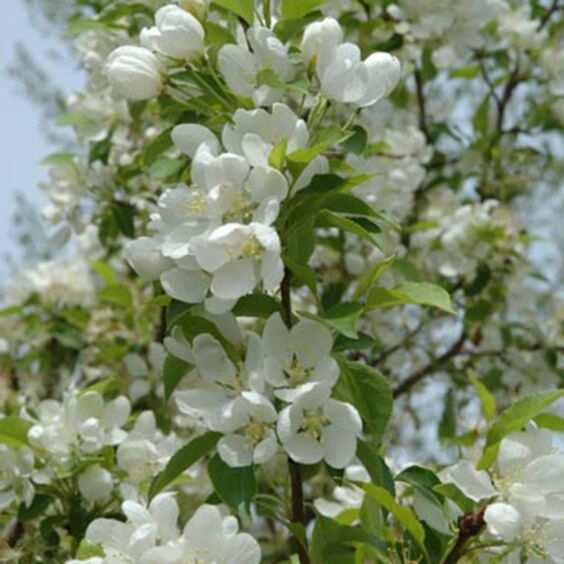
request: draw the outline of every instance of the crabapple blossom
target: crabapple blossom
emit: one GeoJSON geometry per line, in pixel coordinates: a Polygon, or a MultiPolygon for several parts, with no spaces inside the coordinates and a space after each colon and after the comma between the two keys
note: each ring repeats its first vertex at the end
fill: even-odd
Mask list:
{"type": "Polygon", "coordinates": [[[201,56],[204,51],[204,41],[205,31],[201,24],[195,16],[180,7],[172,5],[166,5],[159,9],[155,15],[156,27],[146,28],[141,31],[140,38],[143,45],[164,55],[175,58],[190,60],[201,56]]]}
{"type": "Polygon", "coordinates": [[[351,404],[335,400],[330,398],[331,387],[323,383],[305,384],[305,388],[293,403],[280,412],[277,425],[277,432],[284,449],[293,461],[303,464],[315,464],[323,459],[333,468],[343,468],[350,464],[356,453],[356,438],[362,431],[362,421],[357,411],[351,404]]]}
{"type": "Polygon", "coordinates": [[[143,47],[135,46],[122,46],[113,51],[106,64],[106,71],[111,85],[115,92],[126,98],[133,100],[146,100],[157,96],[162,87],[162,79],[163,65],[151,51],[143,47]]]}

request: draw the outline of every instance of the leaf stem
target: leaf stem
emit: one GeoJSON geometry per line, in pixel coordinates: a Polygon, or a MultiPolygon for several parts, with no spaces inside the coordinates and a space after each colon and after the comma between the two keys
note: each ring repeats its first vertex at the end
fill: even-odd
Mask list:
{"type": "Polygon", "coordinates": [[[484,507],[475,512],[469,513],[459,518],[459,532],[456,540],[442,561],[442,564],[456,564],[463,557],[467,544],[471,539],[480,535],[485,526],[484,515],[486,507],[484,507]]]}

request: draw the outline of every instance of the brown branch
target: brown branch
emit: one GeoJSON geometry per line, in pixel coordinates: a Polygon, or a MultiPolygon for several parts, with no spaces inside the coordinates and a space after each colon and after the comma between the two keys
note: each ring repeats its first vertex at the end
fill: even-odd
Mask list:
{"type": "Polygon", "coordinates": [[[443,560],[441,564],[455,564],[460,561],[465,551],[468,542],[473,538],[478,536],[486,526],[484,515],[486,506],[477,511],[463,515],[459,520],[459,532],[456,540],[443,560]]]}
{"type": "Polygon", "coordinates": [[[430,140],[430,133],[428,128],[427,119],[426,105],[424,93],[424,83],[420,68],[419,70],[417,67],[414,72],[414,76],[415,80],[417,101],[419,113],[419,126],[425,137],[428,143],[430,140]]]}
{"type": "Polygon", "coordinates": [[[436,369],[461,353],[467,338],[467,334],[463,331],[460,337],[452,346],[449,350],[429,364],[418,371],[401,383],[393,392],[393,397],[396,398],[408,392],[416,385],[428,376],[433,373],[436,369]]]}
{"type": "Polygon", "coordinates": [[[508,80],[505,85],[498,108],[497,130],[501,133],[503,130],[503,123],[507,107],[516,89],[523,79],[519,75],[521,69],[518,61],[514,69],[511,73],[508,80]]]}
{"type": "MultiPolygon", "coordinates": [[[[289,469],[291,488],[291,521],[302,525],[305,533],[306,523],[302,478],[299,464],[288,458],[289,469]]],[[[289,329],[292,325],[291,283],[291,271],[286,267],[283,280],[281,286],[281,299],[284,312],[285,322],[289,329]]],[[[300,564],[309,564],[310,562],[306,545],[302,543],[301,539],[296,538],[296,547],[300,564]]]]}
{"type": "Polygon", "coordinates": [[[540,21],[536,31],[538,32],[542,31],[549,22],[551,18],[556,12],[559,8],[559,0],[554,0],[551,6],[540,21]]]}

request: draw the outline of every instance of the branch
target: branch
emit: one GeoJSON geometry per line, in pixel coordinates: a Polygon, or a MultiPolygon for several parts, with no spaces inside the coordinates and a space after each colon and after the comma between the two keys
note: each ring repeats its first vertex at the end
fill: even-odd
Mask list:
{"type": "Polygon", "coordinates": [[[475,512],[469,513],[462,516],[459,520],[459,532],[455,543],[451,548],[443,560],[441,564],[455,564],[461,559],[468,543],[472,538],[477,536],[481,533],[485,526],[484,515],[486,507],[484,507],[475,512]]]}
{"type": "MultiPolygon", "coordinates": [[[[305,533],[306,522],[302,478],[299,465],[288,457],[289,470],[291,486],[291,521],[302,525],[305,533]]],[[[281,286],[281,299],[284,312],[285,322],[289,329],[292,325],[291,283],[291,272],[286,267],[283,280],[281,286]]],[[[295,538],[298,555],[300,564],[310,564],[307,548],[298,538],[295,538]]]]}
{"type": "Polygon", "coordinates": [[[417,384],[429,375],[433,373],[438,367],[460,354],[466,341],[467,336],[465,332],[463,331],[460,337],[452,346],[449,350],[429,364],[408,378],[397,387],[393,392],[393,397],[396,398],[408,392],[417,384]]]}
{"type": "Polygon", "coordinates": [[[424,93],[424,83],[422,75],[420,69],[416,68],[414,72],[417,100],[419,112],[419,126],[425,137],[428,143],[430,140],[430,134],[427,123],[427,118],[426,105],[424,93]]]}
{"type": "Polygon", "coordinates": [[[555,14],[559,7],[559,0],[554,0],[551,6],[540,21],[536,31],[538,32],[542,31],[544,27],[548,24],[553,14],[555,14]]]}

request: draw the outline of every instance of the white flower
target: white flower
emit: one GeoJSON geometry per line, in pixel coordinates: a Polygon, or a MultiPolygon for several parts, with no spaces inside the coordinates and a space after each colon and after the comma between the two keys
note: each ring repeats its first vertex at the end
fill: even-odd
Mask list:
{"type": "MultiPolygon", "coordinates": [[[[335,518],[344,511],[351,509],[360,509],[364,499],[364,491],[356,486],[352,485],[346,485],[342,486],[338,486],[334,488],[331,495],[333,499],[319,498],[314,501],[314,505],[318,512],[327,517],[335,518]]],[[[364,466],[356,464],[346,467],[344,475],[347,480],[370,483],[371,479],[364,466]]]]}
{"type": "Polygon", "coordinates": [[[326,49],[330,49],[338,46],[343,40],[344,35],[341,27],[337,21],[333,18],[326,18],[319,22],[315,22],[307,26],[304,32],[301,47],[304,62],[306,66],[315,61],[321,52],[326,49]]]}
{"type": "Polygon", "coordinates": [[[107,561],[113,564],[125,564],[133,562],[140,564],[156,563],[154,552],[158,541],[165,543],[174,539],[178,533],[177,523],[179,510],[175,500],[170,494],[160,494],[154,498],[148,509],[135,502],[127,501],[122,504],[122,509],[129,520],[125,523],[112,519],[103,518],[94,520],[88,527],[86,533],[86,538],[91,544],[102,546],[107,561]]]}
{"type": "Polygon", "coordinates": [[[262,392],[263,387],[262,374],[262,351],[260,339],[256,334],[250,333],[247,340],[245,360],[243,366],[236,366],[226,353],[220,342],[210,334],[203,334],[196,336],[191,347],[186,341],[183,345],[184,350],[179,350],[178,343],[173,347],[177,355],[181,354],[184,359],[190,359],[190,363],[196,367],[197,373],[189,389],[176,391],[175,398],[179,409],[182,413],[203,419],[207,426],[213,430],[230,433],[245,423],[250,409],[240,393],[244,391],[253,391],[262,392]]]}
{"type": "Polygon", "coordinates": [[[90,466],[78,476],[78,485],[81,495],[91,503],[102,502],[108,499],[113,488],[112,474],[98,464],[90,466]]]}
{"type": "MultiPolygon", "coordinates": [[[[163,370],[166,354],[163,345],[159,343],[150,343],[148,350],[148,364],[140,354],[130,353],[123,359],[128,372],[134,379],[129,388],[129,395],[132,401],[136,401],[149,393],[155,381],[159,382],[163,370]]],[[[162,391],[162,386],[158,386],[156,390],[157,395],[160,395],[162,391]]]]}
{"type": "Polygon", "coordinates": [[[39,405],[39,417],[40,421],[29,430],[28,435],[30,443],[51,453],[63,455],[67,454],[73,445],[77,445],[83,453],[93,453],[108,445],[115,446],[124,440],[128,434],[120,428],[127,422],[131,409],[129,400],[123,396],[117,398],[106,404],[101,394],[93,391],[87,391],[77,395],[73,395],[62,404],[52,400],[46,400],[39,405]]]}
{"type": "Polygon", "coordinates": [[[124,440],[118,447],[116,456],[119,467],[127,472],[129,481],[135,483],[142,483],[150,479],[164,467],[170,458],[180,446],[178,438],[173,434],[165,436],[157,429],[155,417],[153,411],[144,411],[138,416],[132,429],[124,440]]]}
{"type": "Polygon", "coordinates": [[[400,64],[396,57],[388,53],[380,52],[373,53],[365,61],[361,60],[360,49],[353,43],[342,43],[340,45],[322,50],[318,57],[316,66],[317,74],[321,84],[321,91],[329,98],[334,99],[340,102],[349,103],[362,107],[370,106],[391,93],[399,81],[401,74],[400,64]]]}
{"type": "Polygon", "coordinates": [[[220,71],[231,90],[240,97],[253,98],[258,105],[271,104],[279,99],[282,93],[281,91],[266,85],[258,86],[257,81],[257,75],[261,70],[270,69],[283,81],[292,80],[294,72],[289,60],[286,46],[279,40],[271,30],[258,26],[253,26],[248,29],[247,36],[252,52],[245,46],[229,44],[222,47],[218,56],[218,63],[220,71]]]}
{"type": "Polygon", "coordinates": [[[338,364],[331,355],[333,340],[330,330],[319,323],[306,319],[301,320],[289,330],[283,321],[279,313],[275,313],[267,321],[263,335],[263,345],[265,353],[265,368],[264,372],[266,381],[276,388],[275,395],[286,401],[294,401],[304,389],[309,389],[307,385],[312,382],[322,382],[330,387],[336,383],[339,375],[338,364]]]}
{"type": "Polygon", "coordinates": [[[236,420],[232,421],[233,432],[221,438],[217,446],[220,457],[229,465],[233,467],[241,467],[256,464],[265,463],[273,457],[278,449],[277,439],[273,428],[277,418],[276,410],[270,402],[263,396],[255,392],[241,392],[242,400],[236,420]]]}
{"type": "Polygon", "coordinates": [[[233,125],[227,124],[224,128],[222,134],[222,141],[227,150],[233,153],[245,156],[252,166],[268,167],[268,158],[273,148],[285,138],[287,145],[287,153],[306,147],[309,139],[307,124],[295,114],[287,105],[275,102],[270,113],[263,109],[247,110],[238,109],[233,116],[233,125]]]}
{"type": "Polygon", "coordinates": [[[172,5],[166,5],[159,9],[155,14],[156,27],[142,29],[140,36],[141,42],[147,47],[157,51],[164,55],[178,59],[193,60],[204,53],[204,29],[196,17],[182,8],[172,5]]]}
{"type": "Polygon", "coordinates": [[[279,415],[277,431],[284,448],[293,461],[303,464],[314,464],[323,459],[333,468],[343,468],[350,464],[356,453],[356,437],[362,432],[362,421],[356,409],[350,404],[329,398],[331,390],[329,385],[318,383],[307,384],[307,389],[303,391],[293,404],[285,408],[279,415]]]}
{"type": "Polygon", "coordinates": [[[162,254],[159,244],[155,239],[147,237],[141,237],[127,243],[125,249],[125,256],[131,266],[141,278],[148,280],[155,280],[159,278],[161,274],[173,266],[173,262],[162,254]]]}
{"type": "Polygon", "coordinates": [[[477,471],[469,462],[463,461],[444,472],[443,481],[454,483],[466,496],[475,501],[495,498],[495,502],[487,506],[484,517],[490,533],[510,542],[533,528],[538,519],[564,519],[564,454],[551,452],[551,435],[549,431],[530,427],[526,431],[510,434],[502,440],[498,454],[493,485],[486,471],[477,471]]]}
{"type": "Polygon", "coordinates": [[[171,564],[197,563],[206,564],[259,564],[261,557],[260,547],[255,539],[246,533],[239,533],[237,520],[233,517],[222,518],[218,508],[210,505],[202,505],[195,513],[186,525],[182,534],[179,539],[164,546],[156,547],[147,554],[141,563],[161,564],[165,562],[171,564]]]}
{"type": "Polygon", "coordinates": [[[34,456],[32,450],[26,446],[18,448],[12,448],[0,443],[0,511],[5,509],[18,498],[23,499],[27,506],[31,505],[35,493],[33,484],[30,480],[34,470],[34,456]]]}
{"type": "Polygon", "coordinates": [[[193,242],[194,254],[197,262],[201,268],[212,275],[211,290],[215,296],[225,300],[234,300],[251,293],[261,281],[266,291],[274,291],[281,283],[283,276],[283,263],[280,256],[281,246],[276,229],[259,223],[253,222],[248,225],[228,223],[201,237],[193,242]]]}
{"type": "Polygon", "coordinates": [[[106,66],[106,71],[112,88],[118,93],[126,98],[133,100],[145,100],[156,97],[159,93],[162,87],[161,73],[163,69],[161,63],[151,51],[143,47],[133,46],[122,46],[113,51],[109,56],[106,66]]]}

